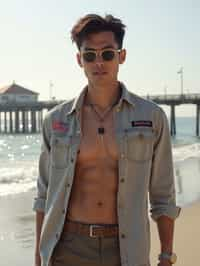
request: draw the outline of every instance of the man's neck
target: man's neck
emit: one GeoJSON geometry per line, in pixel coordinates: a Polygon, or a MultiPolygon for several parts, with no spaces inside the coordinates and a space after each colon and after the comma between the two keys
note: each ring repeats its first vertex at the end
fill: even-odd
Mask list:
{"type": "Polygon", "coordinates": [[[96,105],[101,109],[103,110],[111,106],[119,101],[120,96],[121,92],[119,82],[117,81],[114,82],[109,84],[110,85],[104,86],[95,86],[92,84],[88,84],[88,88],[87,93],[85,99],[85,104],[92,104],[96,105]]]}

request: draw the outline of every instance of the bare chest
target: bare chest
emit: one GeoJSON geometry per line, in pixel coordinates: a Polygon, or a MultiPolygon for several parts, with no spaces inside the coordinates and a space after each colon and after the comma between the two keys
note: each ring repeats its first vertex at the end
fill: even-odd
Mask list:
{"type": "Polygon", "coordinates": [[[81,118],[81,125],[82,133],[81,140],[77,157],[74,181],[73,187],[70,200],[68,218],[75,220],[80,220],[86,222],[92,222],[96,221],[104,223],[117,223],[116,205],[116,201],[118,185],[118,150],[115,138],[115,133],[114,120],[111,112],[104,123],[99,123],[99,122],[94,115],[88,108],[84,108],[81,118]],[[104,134],[99,134],[98,128],[104,128],[104,134]]]}
{"type": "Polygon", "coordinates": [[[81,140],[78,157],[78,162],[82,162],[90,160],[94,160],[99,161],[97,160],[108,159],[114,161],[118,161],[118,149],[115,134],[115,129],[113,113],[111,111],[104,121],[100,122],[100,121],[94,112],[91,111],[89,107],[84,107],[82,113],[81,119],[82,135],[81,140]]]}

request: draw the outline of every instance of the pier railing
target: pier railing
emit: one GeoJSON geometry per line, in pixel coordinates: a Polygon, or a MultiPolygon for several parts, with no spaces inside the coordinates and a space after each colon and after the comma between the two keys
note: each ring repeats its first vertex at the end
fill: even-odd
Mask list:
{"type": "Polygon", "coordinates": [[[198,93],[189,93],[187,94],[181,94],[177,95],[171,94],[172,95],[167,94],[161,95],[153,95],[149,96],[148,94],[145,98],[146,98],[157,103],[157,104],[164,105],[169,105],[170,107],[170,129],[171,135],[176,135],[176,121],[175,108],[177,105],[186,104],[192,104],[196,105],[196,136],[199,136],[200,130],[199,131],[200,115],[200,94],[198,93]]]}
{"type": "Polygon", "coordinates": [[[194,94],[183,94],[177,95],[173,94],[159,95],[144,96],[144,98],[149,99],[159,104],[163,104],[170,105],[174,103],[177,105],[182,104],[200,104],[200,94],[196,93],[192,93],[194,94]]]}
{"type": "Polygon", "coordinates": [[[55,101],[55,100],[53,101],[46,101],[28,102],[13,102],[1,103],[0,106],[0,112],[7,111],[8,113],[11,109],[12,111],[16,110],[33,110],[31,109],[41,110],[45,109],[49,110],[56,106],[57,105],[65,101],[61,100],[55,101]]]}

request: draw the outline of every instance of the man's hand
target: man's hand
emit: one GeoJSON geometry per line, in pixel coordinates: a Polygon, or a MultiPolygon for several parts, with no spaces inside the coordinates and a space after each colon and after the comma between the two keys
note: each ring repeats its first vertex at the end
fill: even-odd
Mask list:
{"type": "Polygon", "coordinates": [[[161,259],[158,265],[156,266],[171,266],[172,265],[169,261],[165,259],[161,259]]]}
{"type": "Polygon", "coordinates": [[[41,266],[41,261],[39,249],[40,237],[42,226],[44,218],[44,212],[38,211],[36,213],[36,238],[35,255],[35,266],[41,266]]]}
{"type": "Polygon", "coordinates": [[[36,254],[35,257],[35,265],[33,266],[41,266],[41,259],[39,254],[36,254]]]}
{"type": "MultiPolygon", "coordinates": [[[[159,234],[161,246],[161,253],[172,253],[173,247],[173,240],[174,224],[174,220],[166,216],[163,215],[158,218],[157,222],[159,234]]],[[[172,265],[169,260],[163,258],[159,261],[158,266],[170,266],[172,265]]]]}

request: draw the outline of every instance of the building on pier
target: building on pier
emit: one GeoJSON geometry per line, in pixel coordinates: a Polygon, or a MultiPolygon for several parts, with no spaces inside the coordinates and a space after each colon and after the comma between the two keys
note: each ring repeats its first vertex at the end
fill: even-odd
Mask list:
{"type": "Polygon", "coordinates": [[[35,108],[35,106],[38,102],[38,98],[39,94],[38,93],[23,87],[14,82],[11,85],[0,88],[0,133],[35,133],[41,131],[42,117],[42,112],[41,108],[35,108]]]}
{"type": "Polygon", "coordinates": [[[13,104],[17,103],[28,102],[33,102],[38,101],[38,96],[39,94],[35,92],[18,85],[14,82],[11,85],[0,88],[0,104],[13,103],[13,104]]]}

